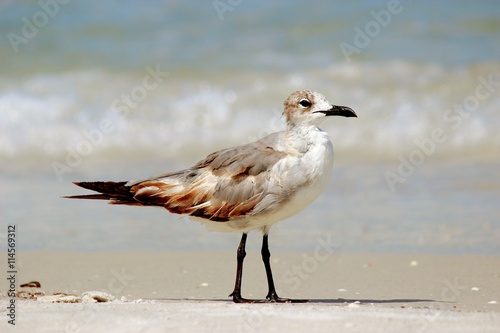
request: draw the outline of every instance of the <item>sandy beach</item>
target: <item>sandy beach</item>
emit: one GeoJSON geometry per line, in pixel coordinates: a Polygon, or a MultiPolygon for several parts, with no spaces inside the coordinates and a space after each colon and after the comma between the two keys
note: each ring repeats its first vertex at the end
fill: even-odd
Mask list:
{"type": "MultiPolygon", "coordinates": [[[[500,333],[500,89],[500,6],[494,1],[402,1],[162,1],[37,1],[0,1],[0,122],[0,332],[107,332],[381,332],[385,333],[428,332],[500,333]],[[68,200],[65,196],[91,194],[71,182],[138,180],[186,169],[217,150],[254,141],[286,128],[282,102],[293,92],[304,88],[320,92],[333,104],[349,106],[359,118],[326,120],[320,126],[332,139],[335,155],[332,176],[323,194],[302,212],[272,227],[269,242],[274,278],[279,296],[311,300],[300,304],[234,304],[229,296],[235,283],[236,251],[241,234],[208,233],[203,225],[160,209],[129,207],[88,200],[68,200]],[[15,264],[10,265],[7,251],[16,249],[15,264]],[[35,280],[41,287],[19,287],[35,280]]],[[[266,277],[260,255],[261,234],[250,233],[243,273],[242,297],[261,299],[267,294],[266,277]]]]}
{"type": "MultiPolygon", "coordinates": [[[[7,323],[6,310],[9,299],[4,291],[0,299],[2,318],[2,331],[43,332],[160,332],[168,331],[193,332],[309,331],[386,332],[496,332],[500,326],[500,256],[472,256],[368,253],[318,253],[275,253],[272,259],[278,291],[281,296],[311,300],[304,304],[233,304],[227,296],[232,291],[235,266],[234,253],[229,252],[171,253],[147,252],[67,253],[58,252],[20,253],[18,282],[40,281],[42,288],[19,288],[20,297],[40,293],[32,299],[16,298],[17,316],[15,328],[7,323]],[[106,302],[91,302],[81,294],[95,291],[104,292],[112,298],[106,302]],[[77,302],[65,304],[58,293],[64,293],[67,301],[77,302]]],[[[264,273],[258,253],[252,251],[247,255],[243,284],[244,297],[261,298],[267,293],[264,273]]]]}

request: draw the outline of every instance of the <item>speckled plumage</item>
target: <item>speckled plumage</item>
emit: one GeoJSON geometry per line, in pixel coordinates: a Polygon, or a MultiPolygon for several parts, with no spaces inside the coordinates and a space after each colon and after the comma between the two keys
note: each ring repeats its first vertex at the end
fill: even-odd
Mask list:
{"type": "Polygon", "coordinates": [[[275,289],[270,262],[270,254],[268,246],[268,231],[273,224],[294,215],[302,210],[321,194],[327,185],[333,165],[333,148],[327,134],[318,127],[325,116],[334,115],[349,117],[356,117],[355,111],[347,107],[331,105],[322,94],[307,90],[301,90],[291,94],[284,103],[284,114],[287,124],[287,130],[271,134],[255,142],[221,150],[211,154],[191,168],[141,181],[119,182],[79,182],[74,184],[98,192],[100,194],[72,196],[70,198],[110,200],[112,204],[151,206],[161,206],[173,213],[187,215],[204,223],[212,230],[243,232],[237,254],[237,272],[234,290],[230,295],[235,303],[250,302],[304,302],[279,297],[275,289]],[[247,233],[258,228],[263,232],[262,255],[267,277],[269,290],[265,300],[251,300],[241,297],[241,285],[247,233]]]}
{"type": "Polygon", "coordinates": [[[255,142],[221,150],[211,154],[191,168],[142,181],[124,182],[82,182],[76,184],[82,187],[100,192],[101,194],[75,197],[84,198],[109,199],[112,204],[140,205],[145,206],[162,206],[173,213],[187,215],[203,222],[211,229],[219,231],[232,231],[245,232],[255,229],[262,229],[266,233],[271,225],[299,212],[320,195],[328,182],[333,164],[333,148],[328,135],[317,126],[332,108],[339,108],[349,116],[356,116],[350,108],[333,106],[320,94],[306,89],[292,93],[284,103],[284,114],[287,124],[287,130],[271,134],[255,142]]]}

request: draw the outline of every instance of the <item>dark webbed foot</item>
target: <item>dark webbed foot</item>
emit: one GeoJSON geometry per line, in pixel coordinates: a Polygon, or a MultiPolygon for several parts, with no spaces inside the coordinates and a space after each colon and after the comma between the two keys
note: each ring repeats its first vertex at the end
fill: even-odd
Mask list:
{"type": "Polygon", "coordinates": [[[241,297],[241,285],[243,266],[243,262],[246,255],[245,248],[246,244],[247,234],[243,233],[237,252],[237,271],[235,285],[233,292],[228,296],[233,298],[233,302],[238,303],[304,303],[309,301],[306,300],[282,298],[277,295],[273,279],[270,263],[270,254],[268,246],[268,235],[264,233],[261,253],[267,276],[269,292],[265,299],[262,300],[248,299],[241,297]]]}
{"type": "Polygon", "coordinates": [[[236,303],[304,303],[309,302],[309,300],[301,299],[296,299],[282,298],[277,295],[274,293],[272,294],[267,296],[266,299],[248,299],[244,298],[240,295],[236,295],[230,294],[229,297],[233,297],[233,302],[236,303]]]}
{"type": "Polygon", "coordinates": [[[258,303],[267,303],[267,300],[263,300],[247,299],[240,296],[237,297],[233,296],[233,302],[236,303],[245,303],[249,304],[258,303]]]}
{"type": "Polygon", "coordinates": [[[274,291],[274,293],[268,294],[266,297],[266,302],[269,303],[305,303],[309,301],[310,300],[300,299],[295,299],[283,298],[279,297],[274,291]]]}

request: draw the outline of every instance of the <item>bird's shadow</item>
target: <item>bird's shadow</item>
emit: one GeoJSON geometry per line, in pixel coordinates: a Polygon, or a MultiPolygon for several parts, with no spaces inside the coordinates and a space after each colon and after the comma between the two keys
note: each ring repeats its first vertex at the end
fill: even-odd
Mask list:
{"type": "MultiPolygon", "coordinates": [[[[346,299],[340,298],[338,299],[313,299],[305,300],[305,302],[291,303],[284,303],[287,304],[300,304],[298,303],[307,304],[347,304],[351,303],[366,304],[386,304],[409,303],[434,303],[439,301],[427,299],[346,299]]],[[[210,302],[233,303],[232,299],[228,299],[210,298],[211,299],[203,298],[142,298],[146,300],[164,301],[166,302],[171,301],[194,302],[210,302]]],[[[269,303],[254,303],[257,304],[283,304],[281,303],[269,303]]]]}
{"type": "Polygon", "coordinates": [[[381,304],[402,303],[413,303],[428,302],[436,302],[435,300],[423,299],[312,299],[307,303],[318,303],[339,304],[359,302],[361,304],[381,304]]]}

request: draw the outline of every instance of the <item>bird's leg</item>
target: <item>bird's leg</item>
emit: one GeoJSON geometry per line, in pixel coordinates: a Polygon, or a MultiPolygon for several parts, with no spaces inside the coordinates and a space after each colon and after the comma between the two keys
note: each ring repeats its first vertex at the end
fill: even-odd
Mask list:
{"type": "Polygon", "coordinates": [[[243,262],[246,255],[245,248],[246,244],[247,234],[243,233],[237,252],[237,266],[236,279],[235,286],[233,292],[228,296],[232,296],[235,303],[260,303],[269,302],[266,300],[258,300],[246,299],[241,296],[241,286],[243,266],[243,262]]]}
{"type": "Polygon", "coordinates": [[[272,274],[270,263],[270,257],[271,255],[268,246],[268,235],[264,233],[261,252],[263,262],[264,262],[268,284],[268,293],[266,297],[266,299],[270,301],[275,299],[279,299],[279,298],[276,292],[272,274]]]}
{"type": "Polygon", "coordinates": [[[268,235],[264,233],[262,247],[261,251],[262,257],[265,267],[269,290],[266,299],[269,302],[292,303],[300,303],[307,302],[307,300],[296,300],[285,298],[280,298],[277,294],[274,283],[270,263],[270,253],[268,245],[268,235]]]}
{"type": "Polygon", "coordinates": [[[250,303],[254,301],[242,298],[241,293],[241,284],[242,278],[243,262],[246,255],[245,248],[246,244],[247,234],[243,232],[239,246],[237,250],[237,268],[235,286],[233,292],[228,296],[232,296],[235,303],[250,303]]]}
{"type": "Polygon", "coordinates": [[[232,297],[235,303],[262,303],[273,302],[286,303],[307,302],[307,300],[296,300],[281,298],[277,295],[274,284],[270,263],[270,254],[268,246],[268,235],[264,234],[261,253],[265,268],[268,282],[269,291],[265,300],[258,300],[246,299],[241,296],[241,287],[243,268],[243,262],[246,255],[245,247],[246,245],[247,234],[243,233],[237,252],[237,268],[235,286],[233,292],[228,296],[232,297]]]}

